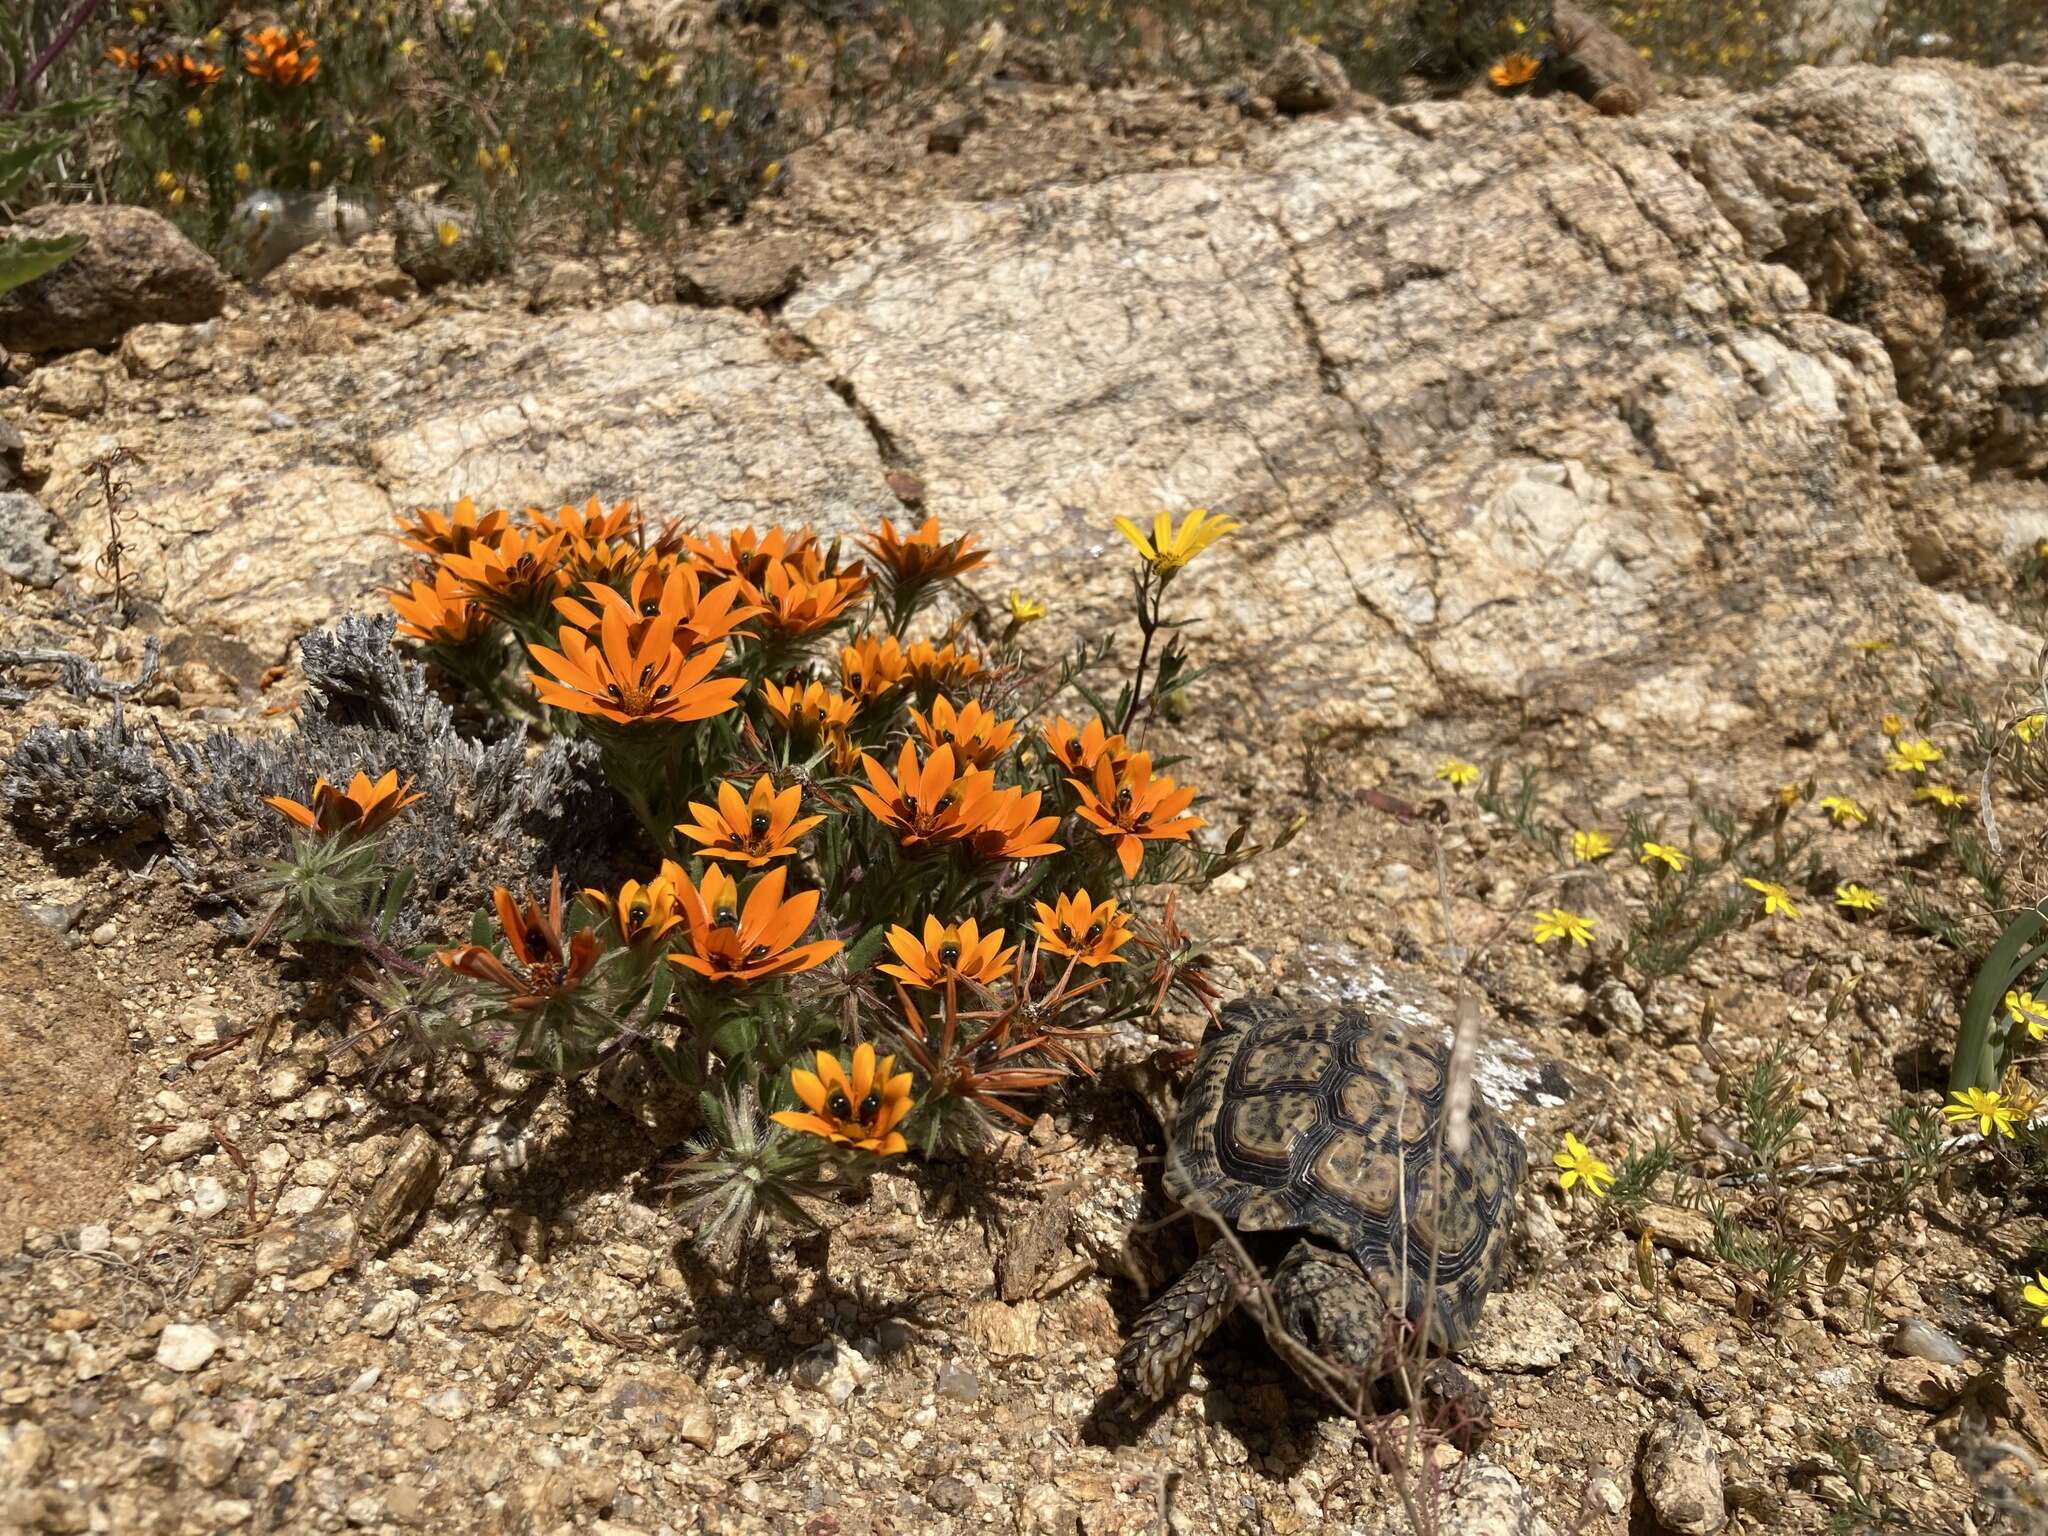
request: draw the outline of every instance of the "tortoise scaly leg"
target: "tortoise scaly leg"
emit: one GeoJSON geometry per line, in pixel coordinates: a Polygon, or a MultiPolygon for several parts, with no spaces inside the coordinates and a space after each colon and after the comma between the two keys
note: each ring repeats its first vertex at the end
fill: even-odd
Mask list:
{"type": "Polygon", "coordinates": [[[1117,1360],[1118,1376],[1132,1392],[1148,1401],[1161,1400],[1192,1362],[1195,1355],[1239,1303],[1241,1268],[1227,1244],[1218,1243],[1210,1248],[1143,1312],[1117,1360]]]}

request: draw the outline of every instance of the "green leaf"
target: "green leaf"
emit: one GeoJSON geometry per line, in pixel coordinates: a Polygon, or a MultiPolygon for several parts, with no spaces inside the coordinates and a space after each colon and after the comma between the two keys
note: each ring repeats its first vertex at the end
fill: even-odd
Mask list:
{"type": "Polygon", "coordinates": [[[886,937],[887,925],[877,924],[861,935],[845,952],[845,962],[848,969],[856,973],[867,970],[881,953],[886,937]]]}
{"type": "Polygon", "coordinates": [[[0,238],[0,294],[30,282],[63,264],[86,244],[86,236],[75,235],[48,239],[0,238]]]}
{"type": "Polygon", "coordinates": [[[393,932],[405,898],[413,883],[416,873],[414,866],[408,865],[400,869],[385,888],[374,931],[380,940],[388,940],[393,932]]]}
{"type": "Polygon", "coordinates": [[[20,136],[48,127],[75,126],[113,105],[115,99],[106,97],[81,97],[74,99],[47,103],[0,118],[0,143],[7,143],[20,136]]]}
{"type": "Polygon", "coordinates": [[[2038,942],[2048,919],[2038,906],[2018,914],[2009,923],[1980,968],[1963,1007],[1949,1086],[1952,1093],[1974,1088],[1996,1090],[2015,1046],[2011,1030],[1998,1027],[1998,1012],[2005,994],[2048,949],[2048,942],[2038,942]]]}
{"type": "Polygon", "coordinates": [[[16,142],[0,137],[0,201],[12,200],[27,183],[40,164],[60,152],[69,142],[68,136],[46,138],[29,138],[16,142]]]}

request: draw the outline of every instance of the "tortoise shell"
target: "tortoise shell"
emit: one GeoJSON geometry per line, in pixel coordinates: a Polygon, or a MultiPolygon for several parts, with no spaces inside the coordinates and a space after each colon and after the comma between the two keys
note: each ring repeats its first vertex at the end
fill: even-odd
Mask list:
{"type": "Polygon", "coordinates": [[[1179,1202],[1227,1221],[1241,1234],[1309,1234],[1353,1255],[1393,1309],[1446,1349],[1461,1345],[1505,1263],[1515,1195],[1526,1165],[1522,1139],[1475,1093],[1468,1149],[1454,1155],[1438,1135],[1448,1082],[1448,1050],[1362,1008],[1345,1006],[1282,1007],[1241,1001],[1230,1005],[1202,1049],[1176,1120],[1165,1185],[1179,1202]]]}

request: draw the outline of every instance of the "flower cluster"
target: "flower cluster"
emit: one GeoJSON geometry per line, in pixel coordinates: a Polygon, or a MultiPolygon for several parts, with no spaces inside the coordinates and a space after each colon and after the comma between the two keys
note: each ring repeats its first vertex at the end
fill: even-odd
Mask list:
{"type": "MultiPolygon", "coordinates": [[[[531,1071],[584,1072],[626,1052],[643,1056],[695,1100],[708,1138],[680,1179],[710,1226],[730,1233],[742,1210],[792,1215],[790,1194],[822,1159],[871,1159],[983,1141],[997,1126],[1029,1124],[1027,1099],[1087,1066],[1080,1042],[1178,1000],[1212,1008],[1216,991],[1171,905],[1150,916],[1139,888],[1207,880],[1258,852],[1239,831],[1220,849],[1204,845],[1197,787],[1179,782],[1146,739],[1177,640],[1146,671],[1165,578],[1230,527],[1204,515],[1155,523],[1142,575],[1140,664],[1108,714],[1028,718],[1017,706],[1026,676],[1053,672],[1010,642],[975,637],[949,593],[991,555],[930,517],[908,533],[884,521],[851,558],[811,528],[681,528],[595,498],[550,509],[481,507],[469,499],[402,517],[394,533],[415,564],[387,594],[403,637],[508,727],[587,739],[607,786],[637,815],[635,841],[588,850],[608,878],[573,891],[557,869],[537,895],[529,872],[496,884],[464,941],[399,948],[351,917],[298,932],[361,947],[387,974],[367,991],[427,1043],[495,1054],[531,1071]]],[[[387,890],[403,883],[381,856],[380,830],[419,798],[394,775],[360,774],[343,791],[321,780],[306,803],[272,798],[300,841],[367,861],[387,890]]]]}

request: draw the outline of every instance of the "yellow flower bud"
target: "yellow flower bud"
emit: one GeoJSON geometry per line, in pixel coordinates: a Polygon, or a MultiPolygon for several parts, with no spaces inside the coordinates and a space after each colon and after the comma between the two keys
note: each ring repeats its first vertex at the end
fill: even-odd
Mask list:
{"type": "Polygon", "coordinates": [[[387,141],[380,133],[373,131],[368,135],[367,142],[368,153],[373,157],[380,156],[385,149],[387,141]]]}
{"type": "Polygon", "coordinates": [[[193,106],[187,109],[184,115],[188,128],[196,130],[201,126],[203,115],[199,107],[193,106]]]}
{"type": "Polygon", "coordinates": [[[238,162],[234,165],[232,173],[234,181],[238,186],[247,185],[251,178],[251,169],[247,162],[238,162]]]}
{"type": "Polygon", "coordinates": [[[451,248],[461,239],[461,232],[454,219],[444,219],[438,225],[436,231],[438,242],[444,248],[451,248]]]}
{"type": "Polygon", "coordinates": [[[486,69],[491,74],[501,76],[505,73],[505,63],[501,55],[494,49],[488,49],[483,56],[483,62],[486,69]]]}

